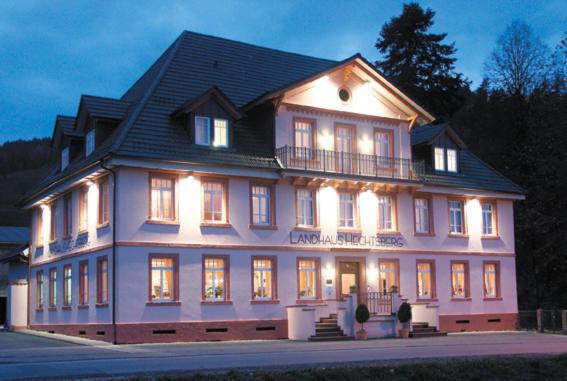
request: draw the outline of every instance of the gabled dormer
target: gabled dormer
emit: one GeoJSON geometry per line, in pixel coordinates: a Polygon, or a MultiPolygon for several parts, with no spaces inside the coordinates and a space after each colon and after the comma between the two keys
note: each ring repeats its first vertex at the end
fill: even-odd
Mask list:
{"type": "Polygon", "coordinates": [[[52,148],[59,152],[59,169],[62,171],[74,160],[82,154],[83,148],[83,137],[82,133],[74,130],[75,117],[58,115],[56,121],[52,138],[51,143],[52,148]]]}
{"type": "Polygon", "coordinates": [[[211,88],[197,97],[188,101],[171,115],[172,118],[180,121],[188,131],[192,144],[203,147],[230,148],[234,146],[234,128],[236,121],[242,118],[241,112],[219,88],[215,87],[211,88]]]}
{"type": "Polygon", "coordinates": [[[461,170],[460,159],[462,150],[466,148],[465,144],[451,127],[446,123],[435,123],[419,127],[412,130],[412,154],[414,159],[425,161],[428,172],[439,174],[458,174],[461,170]]]}

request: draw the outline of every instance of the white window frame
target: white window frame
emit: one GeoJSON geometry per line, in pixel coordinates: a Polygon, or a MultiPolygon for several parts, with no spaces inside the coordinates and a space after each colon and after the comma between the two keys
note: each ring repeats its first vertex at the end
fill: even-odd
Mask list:
{"type": "Polygon", "coordinates": [[[466,267],[466,263],[456,262],[451,264],[451,292],[452,298],[460,298],[458,299],[466,298],[467,294],[467,290],[466,267]],[[462,284],[463,286],[462,295],[456,293],[455,286],[457,286],[459,282],[459,277],[462,277],[462,284]],[[455,266],[462,266],[462,269],[455,269],[454,265],[455,266]],[[454,283],[456,279],[456,284],[454,283]]]}
{"type": "Polygon", "coordinates": [[[482,217],[482,234],[485,236],[491,236],[495,235],[495,230],[493,225],[494,211],[494,207],[492,203],[481,203],[482,217]],[[488,210],[484,208],[488,206],[488,210]]]}
{"type": "Polygon", "coordinates": [[[272,215],[272,187],[267,185],[251,184],[252,220],[252,225],[268,226],[272,225],[273,216],[272,215]]]}
{"type": "Polygon", "coordinates": [[[458,154],[456,149],[452,149],[448,148],[446,149],[447,161],[447,171],[449,172],[456,173],[458,170],[458,161],[457,156],[458,154]]]}
{"type": "Polygon", "coordinates": [[[417,267],[418,279],[418,298],[423,299],[431,299],[433,296],[433,284],[432,275],[433,277],[432,267],[431,263],[427,262],[418,262],[416,266],[417,267]],[[424,294],[426,279],[426,274],[429,274],[429,295],[424,294]],[[420,269],[420,265],[426,265],[428,269],[420,269]]]}
{"type": "Polygon", "coordinates": [[[315,190],[311,189],[300,188],[296,190],[297,206],[297,225],[301,227],[315,227],[315,207],[315,190]]]}
{"type": "Polygon", "coordinates": [[[154,271],[159,271],[160,281],[160,294],[158,298],[154,298],[152,294],[152,302],[171,302],[175,300],[175,266],[174,259],[170,258],[152,257],[150,261],[151,269],[150,268],[151,276],[151,285],[153,286],[153,276],[154,271]],[[166,271],[171,271],[171,283],[168,287],[169,292],[171,296],[168,298],[163,296],[164,292],[164,283],[165,275],[166,271]],[[153,265],[154,259],[162,262],[163,263],[165,259],[171,261],[171,266],[164,265],[156,266],[153,265]]]}
{"type": "Polygon", "coordinates": [[[484,288],[484,298],[496,298],[498,293],[497,288],[498,271],[496,263],[484,263],[483,266],[484,288]],[[488,284],[489,279],[492,279],[493,283],[492,287],[494,292],[490,293],[488,292],[489,288],[487,282],[488,284]],[[488,266],[492,266],[492,269],[487,271],[488,266]]]}
{"type": "Polygon", "coordinates": [[[225,147],[225,148],[229,146],[229,119],[215,118],[213,121],[214,133],[214,137],[213,146],[218,147],[225,147]],[[223,131],[224,139],[224,143],[222,143],[222,139],[220,135],[220,131],[224,128],[224,133],[223,131]],[[226,125],[220,125],[223,121],[226,125]]]}
{"type": "Polygon", "coordinates": [[[208,223],[225,223],[227,220],[227,212],[225,206],[225,197],[229,196],[225,194],[226,190],[225,183],[220,181],[208,180],[204,180],[202,185],[203,189],[203,212],[202,221],[208,223]],[[221,203],[220,208],[221,219],[216,219],[215,217],[218,213],[217,206],[215,202],[215,195],[220,194],[221,198],[220,203],[221,203]],[[210,204],[210,208],[212,219],[205,219],[205,211],[207,206],[206,195],[209,195],[210,204]],[[220,190],[216,189],[212,189],[209,185],[214,186],[220,186],[220,190]]]}
{"type": "Polygon", "coordinates": [[[442,147],[435,147],[434,150],[434,167],[436,171],[445,171],[445,149],[442,147]]]}
{"type": "Polygon", "coordinates": [[[377,195],[378,209],[378,231],[394,231],[393,216],[393,197],[390,195],[377,195]]]}
{"type": "Polygon", "coordinates": [[[175,190],[176,186],[176,182],[175,178],[166,176],[161,176],[152,174],[150,180],[150,188],[151,205],[150,216],[152,220],[165,221],[174,221],[176,218],[176,199],[175,201],[176,194],[175,190]],[[170,202],[171,214],[170,218],[165,215],[165,210],[164,205],[165,200],[164,195],[166,191],[170,191],[170,202]],[[171,182],[171,187],[169,187],[158,185],[154,186],[153,183],[154,178],[156,180],[166,180],[171,182]],[[158,197],[154,200],[154,196],[154,191],[158,193],[158,197]],[[157,215],[154,215],[154,206],[156,207],[157,215]],[[154,202],[155,201],[158,201],[158,205],[154,205],[154,202]]]}
{"type": "MultiPolygon", "coordinates": [[[[317,296],[317,263],[315,260],[307,259],[300,259],[298,263],[298,270],[300,279],[303,277],[306,287],[306,293],[308,290],[309,278],[309,274],[313,273],[313,289],[311,293],[312,295],[303,296],[299,294],[300,290],[298,290],[298,294],[300,300],[316,300],[317,296]],[[311,262],[313,265],[313,267],[307,268],[301,268],[301,262],[311,262]]],[[[299,287],[300,282],[298,282],[299,287]]]]}
{"type": "Polygon", "coordinates": [[[415,218],[415,232],[421,234],[425,234],[430,233],[429,206],[429,199],[420,197],[414,199],[415,218]]]}
{"type": "Polygon", "coordinates": [[[356,194],[349,192],[338,192],[339,202],[339,228],[344,229],[352,229],[356,228],[357,223],[356,208],[356,194]],[[352,218],[348,218],[347,213],[350,207],[352,218]],[[347,200],[346,196],[350,196],[347,200]]]}
{"type": "Polygon", "coordinates": [[[377,162],[377,166],[381,168],[387,168],[391,166],[391,159],[390,154],[392,150],[390,137],[392,136],[391,134],[383,131],[377,131],[375,134],[375,153],[377,162]]]}
{"type": "Polygon", "coordinates": [[[205,146],[210,146],[211,144],[211,131],[210,118],[208,117],[199,116],[195,116],[194,128],[195,142],[196,145],[205,146]],[[206,141],[199,142],[197,139],[198,135],[197,134],[198,123],[197,122],[198,120],[202,120],[206,122],[206,141]]]}
{"type": "Polygon", "coordinates": [[[64,290],[63,292],[64,296],[63,305],[67,307],[72,305],[72,289],[73,291],[72,282],[72,267],[71,265],[67,265],[63,267],[63,284],[64,290]]]}
{"type": "Polygon", "coordinates": [[[70,160],[69,153],[69,147],[65,147],[61,152],[61,171],[63,171],[69,164],[69,158],[70,160]]]}
{"type": "Polygon", "coordinates": [[[314,134],[313,132],[315,127],[313,122],[301,119],[294,120],[294,129],[293,129],[295,145],[295,149],[296,151],[294,156],[300,159],[310,160],[312,156],[312,150],[315,148],[313,138],[314,134]]]}
{"type": "Polygon", "coordinates": [[[256,300],[266,301],[273,300],[274,289],[273,288],[273,260],[267,259],[253,258],[253,277],[255,278],[257,273],[259,277],[259,283],[260,295],[258,296],[254,295],[256,290],[254,287],[253,294],[253,299],[256,300]],[[271,295],[266,297],[266,286],[264,283],[267,278],[265,277],[266,273],[270,273],[270,283],[269,287],[271,295]],[[256,267],[256,262],[260,262],[269,263],[269,267],[256,267]]]}
{"type": "Polygon", "coordinates": [[[449,230],[450,234],[461,235],[465,234],[465,230],[464,221],[465,223],[464,214],[464,202],[455,200],[448,200],[449,214],[449,230]],[[457,216],[459,216],[458,225],[456,224],[457,220],[457,216]],[[460,227],[459,231],[456,227],[460,227]],[[456,205],[460,206],[457,209],[456,205]]]}
{"type": "Polygon", "coordinates": [[[224,258],[206,257],[204,263],[205,268],[204,270],[205,280],[204,284],[205,288],[204,292],[206,301],[212,301],[214,302],[225,301],[227,296],[226,289],[226,261],[224,258]],[[222,270],[222,292],[223,296],[219,297],[210,297],[206,296],[207,282],[207,277],[206,275],[208,271],[212,272],[212,277],[213,296],[215,293],[214,289],[220,284],[217,278],[217,272],[222,270]],[[217,261],[213,263],[218,263],[218,261],[222,261],[222,267],[217,266],[213,266],[207,267],[207,261],[217,261]]]}
{"type": "Polygon", "coordinates": [[[94,151],[95,147],[95,143],[96,133],[95,129],[91,129],[86,135],[85,140],[86,141],[85,146],[85,156],[88,156],[94,151]]]}
{"type": "MultiPolygon", "coordinates": [[[[393,279],[399,283],[401,280],[397,279],[399,270],[398,268],[399,264],[397,262],[385,260],[385,261],[379,263],[379,282],[381,283],[384,279],[386,283],[382,290],[389,293],[392,286],[396,286],[399,291],[400,284],[388,284],[390,280],[389,274],[393,274],[393,279]],[[385,265],[392,265],[391,269],[385,265]],[[381,266],[384,265],[384,268],[381,266]]],[[[382,285],[379,283],[379,287],[382,285]]]]}

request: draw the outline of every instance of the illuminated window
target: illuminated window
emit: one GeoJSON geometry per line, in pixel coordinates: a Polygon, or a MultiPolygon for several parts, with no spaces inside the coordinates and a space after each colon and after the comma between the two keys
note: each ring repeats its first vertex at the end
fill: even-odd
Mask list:
{"type": "Polygon", "coordinates": [[[55,241],[57,238],[57,202],[55,201],[51,204],[50,209],[50,241],[55,241]]]}
{"type": "Polygon", "coordinates": [[[457,151],[454,149],[448,149],[446,150],[447,156],[447,171],[452,172],[457,172],[457,151]]]}
{"type": "Polygon", "coordinates": [[[425,234],[430,233],[430,228],[429,205],[429,200],[425,198],[414,198],[415,218],[415,232],[418,233],[425,234]]]}
{"type": "Polygon", "coordinates": [[[88,265],[88,261],[81,261],[79,265],[79,305],[87,305],[89,301],[89,282],[88,265]]]}
{"type": "Polygon", "coordinates": [[[417,262],[417,278],[418,294],[418,298],[423,299],[430,299],[435,297],[434,282],[434,273],[433,262],[417,262]]]}
{"type": "Polygon", "coordinates": [[[80,189],[79,196],[79,231],[86,231],[88,227],[88,188],[85,186],[80,189]]]}
{"type": "Polygon", "coordinates": [[[299,119],[295,120],[294,127],[295,157],[302,159],[312,159],[312,150],[314,147],[314,143],[313,139],[314,133],[314,122],[307,120],[299,119]]]}
{"type": "Polygon", "coordinates": [[[203,221],[210,223],[223,223],[228,222],[226,206],[226,181],[203,180],[203,221]]]}
{"type": "Polygon", "coordinates": [[[89,155],[94,151],[95,147],[95,130],[93,129],[86,134],[85,157],[89,155]]]}
{"type": "Polygon", "coordinates": [[[452,290],[452,298],[464,298],[468,296],[468,289],[467,285],[468,281],[468,267],[466,263],[462,262],[455,262],[451,264],[452,290]]]}
{"type": "Polygon", "coordinates": [[[57,269],[53,268],[49,270],[49,306],[51,307],[55,307],[57,303],[57,295],[56,297],[57,291],[57,269]]]}
{"type": "Polygon", "coordinates": [[[339,195],[339,228],[355,228],[356,224],[356,215],[355,211],[356,205],[356,198],[354,193],[346,192],[340,192],[339,195]]]}
{"type": "Polygon", "coordinates": [[[499,297],[499,264],[495,263],[484,263],[484,298],[494,298],[499,297]]]}
{"type": "Polygon", "coordinates": [[[315,190],[302,188],[296,190],[296,200],[297,204],[296,208],[297,212],[297,225],[307,227],[315,227],[315,190]]]}
{"type": "Polygon", "coordinates": [[[434,158],[435,170],[440,171],[444,171],[445,169],[445,159],[444,148],[439,147],[435,147],[434,154],[434,158]]]}
{"type": "Polygon", "coordinates": [[[64,288],[63,305],[66,306],[70,306],[72,303],[72,270],[71,265],[65,265],[63,271],[64,269],[64,288]]]}
{"type": "Polygon", "coordinates": [[[175,300],[175,279],[176,265],[174,257],[157,257],[152,256],[150,259],[151,271],[150,290],[151,294],[150,295],[151,301],[158,302],[169,302],[175,300]]]}
{"type": "Polygon", "coordinates": [[[253,291],[252,296],[253,300],[272,300],[274,297],[274,286],[273,282],[274,276],[274,261],[271,259],[263,258],[253,259],[253,291]]]}
{"type": "Polygon", "coordinates": [[[221,147],[228,147],[228,139],[229,141],[228,134],[229,131],[228,126],[228,120],[224,119],[214,119],[214,146],[221,147]]]}
{"type": "Polygon", "coordinates": [[[68,166],[69,162],[69,147],[65,147],[61,152],[61,171],[62,171],[68,166]]]}
{"type": "Polygon", "coordinates": [[[108,262],[107,257],[101,257],[97,259],[97,304],[104,304],[108,303],[108,262]]]}
{"type": "Polygon", "coordinates": [[[399,281],[398,276],[399,272],[398,261],[379,260],[379,288],[380,292],[390,292],[396,289],[399,293],[399,281]]]}
{"type": "Polygon", "coordinates": [[[272,209],[273,209],[272,202],[272,187],[267,185],[252,185],[251,188],[252,216],[252,225],[272,225],[273,223],[272,209]]]}
{"type": "Polygon", "coordinates": [[[223,301],[227,300],[225,276],[225,267],[227,264],[228,259],[217,257],[204,257],[204,278],[203,293],[205,301],[223,301]]]}
{"type": "Polygon", "coordinates": [[[63,231],[64,237],[70,237],[72,233],[72,194],[70,193],[64,197],[64,227],[63,231]]]}
{"type": "Polygon", "coordinates": [[[170,221],[175,220],[175,179],[169,176],[151,175],[151,213],[150,218],[156,220],[163,220],[170,221]]]}
{"type": "Polygon", "coordinates": [[[377,199],[378,203],[378,231],[393,231],[393,201],[391,196],[387,195],[379,195],[377,199]]]}
{"type": "Polygon", "coordinates": [[[486,236],[496,236],[495,219],[495,209],[494,204],[490,203],[482,203],[482,234],[486,236]]]}
{"type": "Polygon", "coordinates": [[[44,276],[43,271],[38,271],[36,274],[36,308],[40,309],[43,308],[44,302],[44,276]]]}
{"type": "Polygon", "coordinates": [[[98,224],[101,225],[107,224],[109,221],[109,186],[108,177],[104,177],[99,181],[98,186],[98,194],[99,192],[98,199],[98,224]]]}
{"type": "Polygon", "coordinates": [[[299,299],[305,300],[316,299],[318,296],[318,285],[317,285],[319,277],[319,261],[310,259],[300,259],[298,262],[298,295],[299,299]]]}
{"type": "Polygon", "coordinates": [[[36,244],[39,246],[43,245],[44,236],[43,231],[43,210],[40,206],[37,210],[37,214],[36,237],[36,244]]]}
{"type": "Polygon", "coordinates": [[[378,167],[385,168],[391,167],[393,163],[391,158],[393,150],[392,143],[393,137],[392,132],[383,131],[377,130],[375,133],[375,153],[378,167]]]}
{"type": "Polygon", "coordinates": [[[195,144],[210,146],[210,119],[207,117],[195,116],[195,144]]]}
{"type": "Polygon", "coordinates": [[[450,234],[464,234],[464,226],[463,205],[463,201],[449,201],[448,204],[449,208],[450,226],[450,234]]]}

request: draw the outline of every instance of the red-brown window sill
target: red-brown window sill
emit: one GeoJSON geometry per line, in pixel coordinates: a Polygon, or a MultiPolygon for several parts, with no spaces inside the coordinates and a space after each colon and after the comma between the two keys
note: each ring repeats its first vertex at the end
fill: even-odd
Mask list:
{"type": "Polygon", "coordinates": [[[76,307],[79,309],[88,309],[89,307],[89,305],[83,304],[79,305],[76,307]]]}
{"type": "Polygon", "coordinates": [[[97,224],[97,229],[102,229],[108,227],[110,225],[109,221],[99,224],[97,224]]]}
{"type": "Polygon", "coordinates": [[[57,307],[55,306],[50,306],[52,307],[48,307],[48,311],[56,311],[57,309],[57,307]]]}
{"type": "Polygon", "coordinates": [[[51,240],[48,242],[50,246],[51,245],[57,243],[57,239],[53,239],[55,240],[51,240]]]}
{"type": "Polygon", "coordinates": [[[467,239],[469,238],[468,234],[448,234],[448,237],[451,238],[456,238],[467,239]]]}
{"type": "Polygon", "coordinates": [[[438,302],[438,300],[435,296],[435,298],[428,298],[430,299],[424,298],[418,298],[417,297],[416,302],[420,303],[437,302],[438,302]]]}
{"type": "Polygon", "coordinates": [[[181,305],[181,301],[161,302],[147,301],[146,304],[146,306],[179,306],[181,305]]]}
{"type": "Polygon", "coordinates": [[[271,304],[279,304],[280,302],[280,301],[276,299],[274,300],[250,300],[250,304],[253,304],[257,305],[266,304],[270,305],[271,304]]]}
{"type": "Polygon", "coordinates": [[[44,247],[44,245],[42,244],[38,244],[37,246],[36,244],[36,249],[43,249],[44,247]]]}
{"type": "Polygon", "coordinates": [[[501,297],[486,297],[482,300],[485,301],[501,301],[504,299],[501,297]]]}
{"type": "Polygon", "coordinates": [[[258,225],[250,224],[249,227],[249,229],[254,230],[276,230],[279,228],[275,225],[258,225]]]}
{"type": "Polygon", "coordinates": [[[147,219],[146,222],[147,224],[164,225],[179,226],[180,224],[181,223],[177,220],[163,220],[147,219]]]}
{"type": "Polygon", "coordinates": [[[78,233],[79,236],[84,235],[88,233],[88,230],[86,229],[82,229],[84,230],[80,230],[78,233]]]}
{"type": "Polygon", "coordinates": [[[379,231],[375,234],[378,236],[387,236],[396,235],[400,235],[402,234],[398,231],[379,231]]]}
{"type": "Polygon", "coordinates": [[[482,236],[481,239],[484,240],[499,240],[501,239],[500,236],[482,236]]]}
{"type": "Polygon", "coordinates": [[[62,306],[62,310],[71,310],[72,308],[72,306],[62,306]]]}
{"type": "Polygon", "coordinates": [[[43,310],[43,307],[39,307],[35,309],[35,312],[43,312],[44,308],[43,310]]]}
{"type": "Polygon", "coordinates": [[[357,228],[350,229],[342,228],[337,230],[337,234],[361,234],[362,232],[362,230],[357,228]]]}
{"type": "Polygon", "coordinates": [[[201,301],[201,305],[232,305],[232,301],[228,300],[229,301],[201,301]]]}
{"type": "Polygon", "coordinates": [[[450,301],[459,302],[468,302],[472,300],[472,298],[471,297],[459,298],[454,298],[454,297],[450,299],[450,301]]]}
{"type": "Polygon", "coordinates": [[[320,299],[297,299],[296,302],[296,304],[322,304],[324,300],[320,299]]]}
{"type": "Polygon", "coordinates": [[[314,227],[300,226],[296,226],[295,228],[294,226],[294,231],[303,232],[319,232],[321,231],[320,227],[314,227]]]}
{"type": "Polygon", "coordinates": [[[213,228],[232,228],[232,224],[228,223],[221,223],[207,222],[203,222],[199,225],[202,227],[213,228]]]}
{"type": "Polygon", "coordinates": [[[96,308],[106,308],[108,307],[108,303],[96,303],[96,308]]]}
{"type": "Polygon", "coordinates": [[[414,235],[414,236],[419,237],[434,237],[435,235],[435,233],[419,233],[415,232],[414,235]]]}

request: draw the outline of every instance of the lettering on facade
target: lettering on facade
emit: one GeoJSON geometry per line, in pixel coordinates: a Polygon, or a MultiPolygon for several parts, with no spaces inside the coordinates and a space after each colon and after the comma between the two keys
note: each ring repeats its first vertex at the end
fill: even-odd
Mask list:
{"type": "Polygon", "coordinates": [[[334,235],[322,234],[318,232],[296,232],[292,231],[290,234],[290,244],[297,245],[341,246],[352,246],[375,247],[404,247],[404,240],[402,236],[369,235],[371,236],[365,235],[349,233],[342,233],[334,235]]]}

